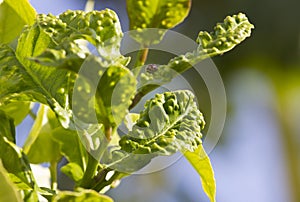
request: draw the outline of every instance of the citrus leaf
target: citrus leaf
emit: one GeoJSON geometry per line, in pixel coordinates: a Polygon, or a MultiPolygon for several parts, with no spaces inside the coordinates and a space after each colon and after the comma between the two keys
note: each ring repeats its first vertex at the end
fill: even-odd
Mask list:
{"type": "Polygon", "coordinates": [[[14,119],[14,124],[17,125],[21,123],[28,114],[31,109],[31,107],[30,102],[12,102],[8,104],[0,106],[0,110],[4,111],[7,114],[12,118],[14,119]]]}
{"type": "Polygon", "coordinates": [[[95,191],[91,190],[86,190],[80,189],[79,192],[63,191],[59,192],[52,200],[54,202],[67,202],[71,201],[76,202],[83,202],[81,201],[90,202],[113,202],[113,200],[109,197],[105,195],[100,194],[95,191]]]}
{"type": "Polygon", "coordinates": [[[240,13],[237,15],[229,16],[225,18],[224,22],[216,25],[213,32],[210,33],[206,32],[200,32],[197,41],[199,44],[197,50],[176,57],[170,60],[168,64],[158,66],[156,72],[146,72],[141,73],[140,77],[140,81],[138,91],[139,95],[135,97],[141,97],[149,92],[162,85],[168,83],[175,77],[180,73],[184,72],[190,68],[194,65],[207,58],[222,54],[230,50],[250,36],[251,30],[254,26],[249,22],[247,17],[244,14],[240,13]]]}
{"type": "Polygon", "coordinates": [[[130,22],[130,30],[137,30],[131,33],[131,35],[135,40],[144,45],[148,45],[158,43],[162,38],[165,32],[167,31],[162,29],[170,29],[174,27],[183,21],[187,16],[190,10],[191,4],[191,0],[127,0],[127,9],[130,22]],[[158,28],[157,30],[153,29],[150,30],[146,28],[158,28]]]}
{"type": "Polygon", "coordinates": [[[192,152],[201,144],[201,131],[203,128],[205,123],[203,117],[194,100],[194,96],[191,91],[180,90],[182,91],[168,92],[162,94],[158,94],[153,98],[147,101],[145,105],[145,109],[141,112],[139,117],[132,129],[127,135],[123,136],[119,142],[120,148],[115,147],[110,149],[103,157],[102,162],[108,166],[119,171],[129,173],[140,169],[149,163],[151,159],[159,155],[171,155],[179,151],[188,150],[192,152]]]}
{"type": "Polygon", "coordinates": [[[60,146],[59,150],[61,154],[65,156],[69,163],[69,168],[73,169],[69,169],[65,168],[64,170],[68,176],[73,177],[74,177],[73,180],[78,181],[81,176],[82,178],[81,174],[74,175],[73,171],[78,171],[78,173],[83,173],[85,170],[88,159],[86,150],[83,145],[76,131],[67,130],[62,128],[56,128],[53,132],[53,137],[54,139],[60,146]],[[76,169],[75,168],[74,170],[75,166],[70,166],[73,164],[77,164],[76,169]]]}
{"type": "Polygon", "coordinates": [[[34,23],[34,20],[36,16],[36,12],[30,4],[28,0],[17,0],[19,1],[11,0],[4,0],[0,1],[0,43],[9,43],[14,39],[20,34],[22,30],[24,25],[30,25],[34,23]]]}
{"type": "Polygon", "coordinates": [[[9,201],[18,202],[22,202],[22,200],[20,194],[17,190],[16,186],[12,183],[8,177],[8,173],[7,172],[3,167],[1,163],[0,164],[0,180],[1,184],[0,195],[0,201],[9,201]]]}
{"type": "Polygon", "coordinates": [[[49,47],[38,55],[32,57],[33,60],[47,66],[53,66],[70,69],[78,73],[78,71],[86,57],[91,52],[84,46],[88,45],[82,40],[84,40],[93,45],[98,52],[99,56],[100,64],[103,67],[107,67],[113,64],[120,63],[126,66],[130,59],[125,57],[120,54],[120,44],[123,35],[118,17],[116,13],[110,9],[106,9],[101,11],[94,11],[86,13],[82,11],[67,11],[59,15],[58,18],[50,14],[48,15],[39,15],[37,24],[49,35],[52,37],[54,45],[49,47]]]}
{"type": "Polygon", "coordinates": [[[158,94],[152,99],[146,102],[145,109],[141,112],[138,120],[129,133],[121,138],[120,143],[121,149],[127,152],[132,153],[139,154],[156,153],[160,155],[169,155],[181,150],[186,149],[193,152],[201,142],[201,136],[202,138],[201,130],[204,126],[204,121],[203,116],[197,108],[192,92],[181,90],[183,91],[167,92],[163,94],[158,94]]]}
{"type": "Polygon", "coordinates": [[[13,120],[8,117],[3,111],[0,111],[0,119],[1,123],[0,132],[0,158],[4,167],[11,176],[16,175],[12,178],[14,181],[18,178],[22,182],[20,187],[24,187],[24,183],[33,190],[24,190],[26,201],[37,200],[36,185],[29,163],[26,156],[20,148],[16,146],[14,141],[15,139],[15,133],[14,129],[13,120]]]}
{"type": "Polygon", "coordinates": [[[193,152],[187,151],[183,153],[185,157],[190,163],[192,165],[199,175],[201,180],[202,186],[205,192],[209,198],[211,202],[215,202],[216,201],[215,196],[216,198],[216,185],[214,176],[214,172],[209,158],[204,149],[202,145],[198,145],[200,146],[193,152]]]}
{"type": "Polygon", "coordinates": [[[58,162],[61,158],[59,150],[59,144],[53,140],[52,134],[54,129],[61,126],[57,121],[55,114],[47,106],[41,105],[37,114],[37,117],[35,121],[23,147],[24,151],[28,158],[31,163],[37,164],[49,162],[58,162]],[[49,124],[52,123],[52,126],[49,124]]]}

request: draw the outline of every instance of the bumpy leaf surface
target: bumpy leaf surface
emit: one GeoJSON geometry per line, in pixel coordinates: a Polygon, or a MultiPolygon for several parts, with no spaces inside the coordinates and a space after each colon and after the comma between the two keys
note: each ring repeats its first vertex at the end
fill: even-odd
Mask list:
{"type": "Polygon", "coordinates": [[[159,86],[164,84],[170,82],[174,77],[190,68],[195,64],[207,58],[222,54],[230,50],[250,36],[251,30],[254,26],[249,22],[247,17],[244,14],[240,13],[237,15],[229,16],[225,19],[223,23],[220,23],[215,26],[214,31],[210,33],[206,32],[200,32],[197,41],[199,45],[196,51],[186,53],[185,55],[181,55],[170,60],[167,65],[159,65],[157,71],[153,72],[145,72],[141,74],[140,78],[140,82],[138,91],[143,95],[151,91],[159,86]]]}

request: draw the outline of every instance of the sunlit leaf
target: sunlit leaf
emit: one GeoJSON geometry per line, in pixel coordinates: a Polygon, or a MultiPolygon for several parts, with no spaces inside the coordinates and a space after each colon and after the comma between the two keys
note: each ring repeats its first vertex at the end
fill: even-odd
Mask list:
{"type": "Polygon", "coordinates": [[[205,192],[209,198],[211,202],[215,202],[216,201],[215,196],[216,198],[216,185],[214,176],[214,172],[209,158],[204,150],[203,146],[199,144],[199,147],[193,152],[188,151],[184,152],[184,155],[197,172],[199,175],[201,180],[202,186],[205,192]]]}
{"type": "Polygon", "coordinates": [[[15,183],[17,178],[22,183],[20,188],[24,187],[23,183],[33,189],[29,191],[25,190],[24,192],[28,201],[33,200],[37,200],[36,185],[29,163],[25,155],[21,149],[15,145],[15,138],[13,120],[8,117],[4,112],[0,111],[0,120],[1,124],[0,131],[0,158],[4,167],[10,175],[10,176],[14,175],[16,176],[12,178],[15,183]]]}
{"type": "Polygon", "coordinates": [[[131,33],[131,34],[135,40],[144,45],[149,45],[152,43],[158,43],[162,38],[165,32],[163,29],[168,29],[172,28],[182,22],[187,16],[190,10],[191,0],[127,0],[127,6],[128,14],[130,22],[130,30],[137,30],[131,33]],[[161,30],[147,30],[147,28],[157,28],[161,30]]]}
{"type": "Polygon", "coordinates": [[[214,31],[210,33],[206,32],[200,32],[197,41],[199,44],[197,50],[176,57],[170,60],[168,64],[164,65],[159,65],[156,72],[146,72],[141,73],[139,87],[138,92],[140,97],[144,95],[158,87],[169,82],[180,73],[184,72],[190,68],[195,64],[207,58],[222,54],[230,50],[250,36],[251,30],[254,26],[249,22],[247,17],[244,14],[240,13],[236,15],[226,17],[223,23],[219,23],[215,26],[214,31]]]}
{"type": "Polygon", "coordinates": [[[55,202],[71,202],[69,201],[78,202],[83,202],[81,201],[90,202],[113,202],[113,200],[109,197],[105,195],[100,194],[95,191],[91,190],[86,190],[80,189],[79,192],[62,191],[57,194],[53,199],[52,201],[55,202]]]}
{"type": "Polygon", "coordinates": [[[0,3],[0,43],[9,43],[19,35],[22,30],[24,25],[32,25],[36,16],[36,12],[30,4],[28,0],[17,0],[19,1],[11,0],[1,0],[0,3]]]}
{"type": "Polygon", "coordinates": [[[7,114],[12,118],[14,119],[14,124],[17,125],[21,123],[28,114],[31,109],[30,102],[13,102],[6,105],[2,105],[0,106],[0,110],[4,111],[7,114]]]}
{"type": "Polygon", "coordinates": [[[57,121],[55,114],[47,106],[41,105],[37,114],[37,117],[31,130],[29,136],[28,136],[24,145],[24,151],[28,157],[28,158],[31,163],[38,164],[48,162],[58,162],[61,157],[59,150],[59,143],[55,142],[52,136],[53,130],[58,127],[61,127],[57,121]],[[53,125],[50,125],[51,121],[53,125]],[[55,125],[53,122],[57,122],[55,125]]]}
{"type": "Polygon", "coordinates": [[[1,184],[0,195],[0,201],[6,202],[5,201],[17,202],[21,202],[22,200],[20,194],[17,190],[16,186],[12,183],[8,177],[8,173],[7,172],[3,167],[0,160],[0,180],[1,184]]]}

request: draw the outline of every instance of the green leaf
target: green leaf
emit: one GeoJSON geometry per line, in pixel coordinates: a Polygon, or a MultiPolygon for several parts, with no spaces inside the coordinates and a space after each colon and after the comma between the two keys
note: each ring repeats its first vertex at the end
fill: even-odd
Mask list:
{"type": "Polygon", "coordinates": [[[185,55],[181,55],[170,60],[167,65],[159,65],[157,71],[151,73],[146,71],[141,73],[139,86],[138,91],[138,97],[141,97],[149,92],[162,85],[168,83],[175,77],[180,73],[184,72],[190,68],[194,65],[207,58],[222,54],[230,50],[250,36],[251,31],[254,27],[248,20],[244,14],[240,13],[237,15],[229,16],[225,19],[223,23],[217,24],[212,33],[204,32],[200,32],[197,41],[199,45],[196,51],[186,53],[185,55]]]}
{"type": "Polygon", "coordinates": [[[200,175],[202,186],[205,192],[209,198],[211,202],[215,202],[216,201],[215,196],[216,198],[216,186],[213,169],[208,156],[204,150],[203,146],[199,144],[199,147],[193,152],[188,151],[184,152],[184,155],[186,159],[187,159],[197,172],[200,175]]]}
{"type": "Polygon", "coordinates": [[[194,151],[201,142],[201,129],[203,129],[205,123],[202,114],[197,108],[192,92],[181,90],[183,91],[167,92],[163,94],[158,94],[153,98],[146,102],[144,110],[140,114],[140,116],[133,128],[127,135],[122,137],[120,141],[121,150],[131,153],[139,154],[156,153],[160,155],[170,155],[180,150],[187,149],[190,151],[194,151]]]}
{"type": "Polygon", "coordinates": [[[59,15],[58,18],[52,15],[40,15],[37,23],[46,33],[52,37],[53,41],[53,45],[39,55],[32,58],[37,62],[49,66],[55,66],[70,69],[77,73],[86,56],[91,53],[85,46],[84,40],[92,44],[96,49],[98,51],[100,63],[102,67],[107,67],[113,64],[119,64],[127,65],[130,59],[120,55],[120,44],[123,35],[118,17],[116,13],[110,9],[106,9],[101,11],[94,11],[86,13],[82,11],[67,11],[59,15]]]}
{"type": "Polygon", "coordinates": [[[61,172],[62,172],[68,176],[76,182],[79,182],[82,178],[84,174],[82,169],[78,164],[74,163],[69,163],[61,168],[61,172]]]}
{"type": "Polygon", "coordinates": [[[52,202],[70,202],[68,201],[77,202],[83,202],[81,201],[90,202],[113,202],[113,200],[109,197],[105,195],[100,194],[95,191],[91,190],[87,190],[81,189],[77,192],[63,191],[58,193],[53,199],[52,202]]]}
{"type": "Polygon", "coordinates": [[[124,121],[124,123],[127,128],[127,129],[131,131],[133,126],[137,121],[139,119],[140,115],[135,113],[130,113],[126,115],[124,121]]]}
{"type": "Polygon", "coordinates": [[[14,119],[14,124],[17,125],[21,123],[28,114],[31,109],[30,102],[13,102],[6,105],[2,105],[0,106],[0,110],[4,111],[7,114],[12,118],[14,119]]]}
{"type": "Polygon", "coordinates": [[[21,202],[22,200],[20,194],[17,190],[17,189],[13,183],[12,183],[8,177],[8,173],[7,172],[3,167],[0,160],[0,180],[1,184],[0,195],[0,201],[2,201],[21,202]]]}
{"type": "Polygon", "coordinates": [[[130,22],[130,29],[137,31],[132,33],[133,38],[143,45],[149,45],[152,43],[159,43],[163,36],[166,31],[161,29],[168,29],[172,28],[182,22],[187,16],[190,10],[191,4],[191,0],[127,0],[127,9],[130,22]],[[161,30],[147,30],[147,28],[158,28],[161,30]]]}
{"type": "Polygon", "coordinates": [[[40,35],[38,30],[31,30],[31,32],[27,38],[25,33],[23,33],[21,38],[19,41],[17,51],[17,57],[12,49],[5,45],[0,45],[0,84],[2,87],[0,90],[0,105],[4,105],[16,100],[23,101],[37,101],[41,103],[49,105],[57,114],[60,118],[60,120],[65,127],[68,127],[72,124],[70,120],[71,114],[69,104],[72,83],[74,79],[73,75],[69,72],[65,70],[42,66],[39,65],[26,59],[36,51],[39,52],[45,41],[43,40],[35,42],[36,37],[32,36],[31,34],[35,34],[40,35]],[[34,46],[39,43],[38,47],[34,46]]]}
{"type": "Polygon", "coordinates": [[[54,113],[47,106],[41,105],[37,114],[37,118],[24,145],[24,151],[28,157],[28,158],[31,163],[38,164],[48,162],[58,162],[61,158],[59,150],[59,144],[53,139],[52,134],[54,129],[60,126],[58,122],[54,113]],[[49,124],[52,123],[52,126],[49,124]]]}
{"type": "Polygon", "coordinates": [[[32,188],[32,191],[24,191],[24,194],[27,199],[24,201],[37,200],[36,185],[29,163],[25,155],[21,149],[15,145],[14,141],[15,139],[13,120],[8,117],[4,112],[0,111],[0,118],[1,122],[0,133],[0,158],[2,161],[4,167],[10,175],[10,176],[15,175],[12,179],[16,182],[15,178],[22,182],[20,187],[24,187],[23,183],[32,188]]]}
{"type": "Polygon", "coordinates": [[[131,104],[131,100],[136,92],[136,80],[134,76],[130,70],[123,66],[110,66],[104,73],[99,82],[97,90],[97,94],[99,97],[96,101],[99,109],[99,113],[98,120],[106,126],[108,125],[113,127],[117,127],[122,121],[128,112],[128,109],[131,104]]]}
{"type": "Polygon", "coordinates": [[[19,35],[22,30],[24,25],[29,25],[33,24],[36,14],[35,10],[33,8],[28,1],[29,0],[17,0],[19,1],[11,0],[3,0],[1,1],[0,2],[0,43],[9,43],[19,35]]]}
{"type": "Polygon", "coordinates": [[[66,130],[62,128],[57,128],[57,129],[53,131],[53,135],[54,139],[58,142],[60,146],[59,150],[61,154],[65,156],[69,163],[67,169],[66,167],[63,171],[66,171],[66,175],[73,177],[74,181],[79,181],[79,177],[81,177],[81,173],[85,172],[87,160],[87,153],[76,131],[66,130]],[[76,166],[72,165],[74,164],[78,165],[76,166]],[[69,166],[70,163],[73,163],[70,165],[69,166]],[[73,168],[71,169],[68,168],[73,168]]]}
{"type": "Polygon", "coordinates": [[[119,171],[130,173],[142,168],[149,163],[151,159],[159,155],[171,155],[177,152],[177,151],[188,150],[192,152],[201,144],[201,131],[203,128],[205,123],[202,114],[197,108],[192,92],[181,90],[183,91],[167,92],[163,94],[158,94],[153,98],[146,102],[144,110],[140,113],[140,117],[127,135],[123,136],[119,142],[121,149],[113,148],[104,155],[102,162],[108,166],[119,171]]]}

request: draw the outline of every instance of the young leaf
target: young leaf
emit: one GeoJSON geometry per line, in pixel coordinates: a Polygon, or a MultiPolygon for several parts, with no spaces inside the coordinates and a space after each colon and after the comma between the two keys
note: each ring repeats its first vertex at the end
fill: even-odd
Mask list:
{"type": "Polygon", "coordinates": [[[209,198],[211,202],[215,202],[216,201],[215,196],[216,198],[216,187],[213,169],[209,158],[204,150],[203,146],[199,144],[199,147],[193,152],[187,151],[183,153],[186,158],[195,169],[200,176],[202,186],[205,192],[209,198]]]}
{"type": "MultiPolygon", "coordinates": [[[[196,51],[186,53],[185,55],[181,55],[170,60],[167,65],[162,65],[158,66],[157,71],[149,73],[149,72],[142,73],[140,77],[140,81],[138,91],[136,98],[140,98],[144,95],[158,87],[169,82],[180,73],[181,73],[192,67],[192,65],[196,64],[201,61],[207,58],[222,54],[230,50],[250,36],[251,31],[254,27],[248,20],[244,14],[240,13],[237,15],[229,16],[225,19],[223,23],[220,23],[215,26],[214,31],[210,33],[206,32],[200,32],[197,41],[199,45],[196,51]]],[[[134,102],[137,103],[138,99],[134,102]]]]}
{"type": "Polygon", "coordinates": [[[13,120],[8,117],[4,112],[0,111],[0,120],[1,124],[0,131],[0,158],[4,167],[10,175],[14,175],[13,179],[19,179],[23,183],[24,183],[32,189],[28,191],[24,191],[27,201],[33,200],[37,201],[36,185],[29,163],[25,155],[21,149],[15,145],[14,141],[15,139],[13,120]]]}
{"type": "Polygon", "coordinates": [[[6,170],[2,167],[1,160],[0,163],[0,180],[1,184],[0,195],[0,201],[3,201],[22,202],[22,200],[20,194],[15,186],[10,180],[7,176],[8,176],[8,174],[6,170]]]}
{"type": "Polygon", "coordinates": [[[140,114],[139,118],[128,134],[122,137],[119,143],[121,149],[114,148],[104,156],[102,160],[107,166],[122,172],[130,173],[142,168],[149,163],[151,159],[159,155],[171,155],[177,152],[177,151],[188,150],[192,152],[201,144],[201,131],[205,125],[203,117],[194,100],[194,95],[189,91],[183,91],[168,92],[161,94],[157,94],[156,97],[146,102],[144,110],[140,114]]]}
{"type": "Polygon", "coordinates": [[[60,67],[70,69],[77,73],[86,56],[90,54],[90,52],[83,44],[83,39],[84,40],[92,44],[98,51],[100,63],[101,67],[107,67],[113,64],[119,64],[127,65],[130,59],[120,55],[120,44],[123,35],[118,17],[115,12],[109,9],[99,11],[94,11],[86,13],[82,11],[67,11],[59,15],[58,18],[52,15],[39,15],[37,23],[41,28],[45,32],[52,38],[55,45],[50,46],[39,55],[35,55],[32,59],[44,65],[60,67]]]}
{"type": "Polygon", "coordinates": [[[122,137],[120,141],[121,149],[129,153],[140,154],[156,153],[160,155],[170,155],[178,151],[185,149],[193,152],[201,142],[201,136],[202,138],[201,130],[204,126],[204,121],[203,116],[197,108],[192,92],[181,90],[183,91],[167,92],[163,94],[158,94],[152,99],[146,102],[144,110],[140,114],[140,116],[133,128],[127,135],[122,137]]]}
{"type": "Polygon", "coordinates": [[[100,194],[95,191],[91,190],[87,190],[81,189],[77,191],[79,192],[62,191],[57,194],[53,199],[52,201],[55,202],[70,202],[68,201],[76,202],[80,202],[84,201],[91,202],[113,202],[113,200],[109,197],[105,195],[100,194]]]}
{"type": "Polygon", "coordinates": [[[38,164],[48,162],[58,162],[61,158],[59,150],[59,144],[53,140],[52,134],[54,129],[60,126],[58,122],[54,113],[47,106],[41,105],[37,114],[37,119],[36,119],[28,137],[25,143],[23,148],[25,153],[27,154],[28,158],[31,163],[38,164]],[[53,122],[51,127],[50,122],[53,122]]]}
{"type": "Polygon", "coordinates": [[[130,30],[136,30],[136,32],[133,32],[132,35],[135,40],[144,45],[148,45],[152,44],[159,43],[165,32],[161,29],[170,29],[174,27],[183,21],[187,16],[190,10],[191,4],[191,0],[127,0],[127,9],[130,22],[130,30]],[[156,30],[152,29],[147,31],[147,28],[158,28],[161,30],[156,30]]]}
{"type": "Polygon", "coordinates": [[[19,35],[22,30],[24,25],[29,25],[33,24],[36,14],[35,10],[33,8],[28,1],[29,0],[17,0],[19,1],[11,0],[4,0],[0,1],[0,44],[3,43],[9,43],[19,35]]]}

